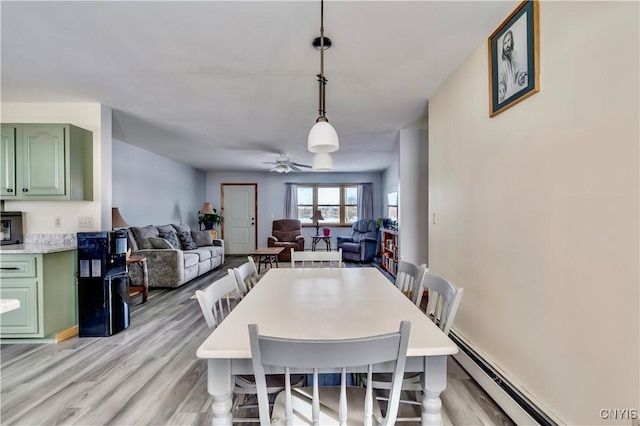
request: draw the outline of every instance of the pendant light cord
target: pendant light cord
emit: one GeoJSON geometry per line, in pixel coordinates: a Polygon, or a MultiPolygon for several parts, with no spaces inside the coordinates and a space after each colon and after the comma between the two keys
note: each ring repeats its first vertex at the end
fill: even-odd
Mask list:
{"type": "Polygon", "coordinates": [[[320,50],[321,54],[320,63],[320,74],[317,75],[319,84],[319,116],[316,122],[321,121],[327,121],[325,114],[326,113],[325,106],[325,88],[327,81],[324,75],[324,28],[323,24],[324,12],[324,2],[325,1],[321,0],[321,14],[320,37],[320,50]]]}

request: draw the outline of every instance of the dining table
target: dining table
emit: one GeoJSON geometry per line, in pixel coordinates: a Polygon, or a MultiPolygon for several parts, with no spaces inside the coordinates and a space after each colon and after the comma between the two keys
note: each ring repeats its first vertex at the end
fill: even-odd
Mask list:
{"type": "MultiPolygon", "coordinates": [[[[248,324],[259,324],[261,334],[296,339],[348,339],[397,332],[400,321],[411,321],[411,327],[405,372],[421,372],[421,384],[423,389],[421,419],[422,425],[441,425],[442,421],[440,393],[446,388],[447,356],[457,353],[458,349],[455,343],[446,335],[388,279],[375,267],[357,268],[292,268],[270,269],[249,293],[211,333],[197,350],[197,357],[207,360],[208,376],[208,391],[212,398],[212,425],[232,425],[232,395],[235,374],[253,374],[248,328],[248,324]]],[[[374,372],[392,372],[392,362],[374,366],[374,372]]],[[[267,373],[283,373],[274,368],[267,373]]]]}

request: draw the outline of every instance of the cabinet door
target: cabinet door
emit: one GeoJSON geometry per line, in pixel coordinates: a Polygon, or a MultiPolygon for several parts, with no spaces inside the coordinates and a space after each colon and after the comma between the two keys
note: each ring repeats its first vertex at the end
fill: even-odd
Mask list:
{"type": "Polygon", "coordinates": [[[0,194],[4,200],[16,197],[16,180],[15,165],[16,157],[15,153],[16,139],[16,127],[10,127],[2,126],[1,132],[0,159],[0,165],[2,168],[0,172],[0,194]]]}
{"type": "Polygon", "coordinates": [[[3,278],[0,290],[0,298],[5,299],[17,299],[21,302],[19,309],[3,313],[0,322],[0,332],[5,338],[12,334],[38,333],[38,310],[37,287],[37,282],[35,278],[7,279],[3,278]]]}
{"type": "Polygon", "coordinates": [[[22,129],[22,143],[18,145],[19,153],[18,157],[22,162],[22,184],[20,189],[23,197],[47,195],[65,195],[65,127],[60,125],[24,125],[22,129]]]}

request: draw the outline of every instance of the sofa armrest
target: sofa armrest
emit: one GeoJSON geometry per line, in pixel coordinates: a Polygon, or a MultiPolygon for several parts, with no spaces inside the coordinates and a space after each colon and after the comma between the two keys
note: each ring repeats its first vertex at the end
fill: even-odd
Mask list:
{"type": "MultiPolygon", "coordinates": [[[[181,284],[184,278],[184,258],[182,250],[172,249],[142,249],[131,254],[145,256],[147,259],[147,264],[149,279],[149,285],[152,287],[176,287],[181,284]]],[[[132,285],[142,285],[142,276],[140,268],[129,268],[132,285]]]]}
{"type": "Polygon", "coordinates": [[[279,241],[277,237],[273,236],[268,236],[268,244],[270,244],[275,243],[279,241]]]}
{"type": "Polygon", "coordinates": [[[222,239],[213,239],[213,246],[217,246],[222,248],[222,253],[221,264],[223,264],[225,260],[225,251],[224,240],[222,239]]]}
{"type": "Polygon", "coordinates": [[[304,236],[300,235],[299,235],[295,237],[295,241],[301,240],[304,241],[304,236]]]}
{"type": "Polygon", "coordinates": [[[337,241],[337,244],[341,244],[347,242],[353,242],[353,238],[349,236],[338,236],[336,237],[337,241]]]}

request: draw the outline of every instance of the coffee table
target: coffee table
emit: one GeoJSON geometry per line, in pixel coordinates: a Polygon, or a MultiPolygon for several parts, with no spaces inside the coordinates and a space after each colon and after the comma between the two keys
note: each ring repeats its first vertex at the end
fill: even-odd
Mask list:
{"type": "Polygon", "coordinates": [[[266,266],[268,263],[270,267],[273,267],[273,260],[277,268],[278,266],[278,254],[284,250],[284,247],[269,247],[265,248],[259,248],[248,254],[254,256],[258,256],[258,273],[260,273],[260,269],[262,264],[266,266]]]}

